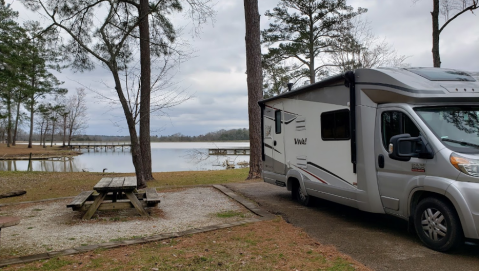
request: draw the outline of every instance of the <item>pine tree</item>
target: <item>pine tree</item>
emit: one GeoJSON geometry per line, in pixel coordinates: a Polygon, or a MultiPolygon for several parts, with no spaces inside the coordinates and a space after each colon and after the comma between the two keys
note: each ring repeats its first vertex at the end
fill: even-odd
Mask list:
{"type": "Polygon", "coordinates": [[[260,30],[260,17],[258,9],[258,0],[244,0],[246,35],[245,39],[246,45],[247,76],[248,94],[249,137],[250,141],[250,170],[247,179],[261,178],[261,142],[261,112],[257,102],[262,99],[262,88],[263,80],[262,76],[261,55],[260,30]]]}
{"type": "Polygon", "coordinates": [[[368,10],[359,7],[356,12],[352,7],[347,5],[345,0],[281,0],[277,7],[271,11],[267,11],[265,15],[274,20],[267,29],[262,31],[263,43],[269,46],[269,52],[264,55],[264,63],[272,65],[285,64],[285,60],[292,60],[292,64],[287,65],[291,71],[289,75],[292,79],[297,80],[303,78],[309,78],[310,83],[314,83],[318,77],[323,77],[328,75],[328,67],[333,65],[317,59],[322,55],[332,52],[335,49],[331,46],[334,40],[341,37],[341,33],[350,27],[350,20],[356,16],[368,10]]]}
{"type": "Polygon", "coordinates": [[[0,116],[1,118],[6,118],[7,142],[8,148],[12,142],[12,130],[13,126],[12,117],[12,108],[15,102],[15,99],[22,90],[23,75],[21,71],[25,60],[23,53],[26,48],[22,42],[25,37],[25,31],[15,20],[19,14],[10,9],[3,0],[0,3],[0,99],[5,107],[5,115],[0,116]]]}
{"type": "Polygon", "coordinates": [[[25,23],[25,28],[28,35],[25,42],[26,45],[24,54],[26,61],[22,69],[25,76],[26,87],[25,96],[26,96],[25,103],[27,109],[30,115],[30,127],[28,148],[32,148],[32,144],[34,124],[34,117],[39,100],[51,95],[62,95],[68,92],[67,90],[59,87],[62,83],[48,70],[54,67],[59,68],[57,63],[62,59],[58,53],[51,45],[52,41],[57,39],[56,33],[46,31],[40,27],[38,22],[29,21],[25,23]]]}

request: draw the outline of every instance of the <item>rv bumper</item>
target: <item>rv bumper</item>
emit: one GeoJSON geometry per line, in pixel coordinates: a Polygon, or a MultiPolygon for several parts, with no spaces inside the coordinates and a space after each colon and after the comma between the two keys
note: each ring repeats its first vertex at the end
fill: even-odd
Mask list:
{"type": "Polygon", "coordinates": [[[449,186],[446,192],[446,196],[452,201],[455,206],[461,221],[465,237],[468,238],[479,239],[479,183],[464,182],[455,182],[449,186]]]}

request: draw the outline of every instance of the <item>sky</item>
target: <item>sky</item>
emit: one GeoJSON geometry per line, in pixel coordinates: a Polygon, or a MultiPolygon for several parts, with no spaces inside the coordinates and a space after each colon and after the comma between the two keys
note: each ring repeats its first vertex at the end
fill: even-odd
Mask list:
{"type": "MultiPolygon", "coordinates": [[[[246,69],[244,8],[242,0],[223,0],[215,2],[216,15],[213,20],[204,24],[199,35],[195,35],[189,30],[191,22],[181,14],[175,15],[171,18],[175,25],[184,28],[179,39],[190,43],[190,49],[194,51],[191,58],[176,68],[173,80],[177,89],[192,97],[179,105],[167,110],[161,115],[152,115],[151,124],[151,134],[160,136],[178,133],[193,136],[224,129],[248,128],[246,69]]],[[[361,7],[369,9],[361,18],[370,21],[373,34],[386,40],[399,54],[408,56],[406,62],[412,66],[427,67],[432,66],[431,18],[432,0],[404,0],[400,1],[386,0],[350,0],[346,3],[356,8],[361,7]]],[[[65,70],[55,75],[65,84],[61,85],[72,93],[78,88],[87,88],[88,127],[83,133],[91,135],[128,135],[127,125],[120,105],[99,97],[98,93],[116,100],[111,72],[98,64],[94,70],[81,73],[65,70]]],[[[442,67],[479,72],[479,16],[475,14],[467,13],[462,15],[449,24],[441,34],[440,48],[442,67]]],[[[19,11],[19,21],[32,19],[39,20],[43,25],[48,23],[39,15],[26,10],[18,0],[7,0],[13,9],[19,11]]],[[[261,29],[267,28],[269,22],[264,14],[275,7],[279,1],[275,0],[258,0],[261,19],[261,29]]]]}

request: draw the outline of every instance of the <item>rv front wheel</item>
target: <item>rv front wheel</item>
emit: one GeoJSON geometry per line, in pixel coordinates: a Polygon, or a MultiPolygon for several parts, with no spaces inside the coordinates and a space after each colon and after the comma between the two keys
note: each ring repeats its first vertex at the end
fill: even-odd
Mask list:
{"type": "Polygon", "coordinates": [[[303,205],[305,206],[309,206],[311,197],[305,194],[302,190],[299,184],[300,183],[295,183],[294,187],[293,185],[292,194],[293,198],[303,205]]]}
{"type": "Polygon", "coordinates": [[[463,237],[461,225],[454,208],[448,203],[436,198],[427,198],[419,202],[414,217],[414,221],[416,232],[423,243],[428,247],[434,250],[444,252],[456,247],[461,244],[463,237]]]}

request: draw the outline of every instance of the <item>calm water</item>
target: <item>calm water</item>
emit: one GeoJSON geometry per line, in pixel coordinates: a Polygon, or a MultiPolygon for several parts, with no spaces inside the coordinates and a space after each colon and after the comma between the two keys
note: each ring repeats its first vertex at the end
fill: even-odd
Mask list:
{"type": "MultiPolygon", "coordinates": [[[[243,155],[213,156],[208,156],[208,148],[224,148],[249,147],[249,142],[209,142],[207,143],[152,143],[152,166],[153,172],[180,171],[205,170],[213,170],[226,169],[223,165],[226,159],[232,162],[236,163],[245,161],[249,163],[249,155],[243,155]]],[[[83,154],[69,159],[42,160],[32,161],[32,165],[33,171],[62,172],[77,172],[81,171],[98,172],[102,172],[105,167],[107,172],[134,172],[134,169],[129,148],[121,151],[121,147],[116,149],[107,151],[103,150],[93,151],[82,150],[83,154]]],[[[26,171],[28,168],[28,161],[15,160],[11,161],[0,161],[0,171],[26,171]]]]}

